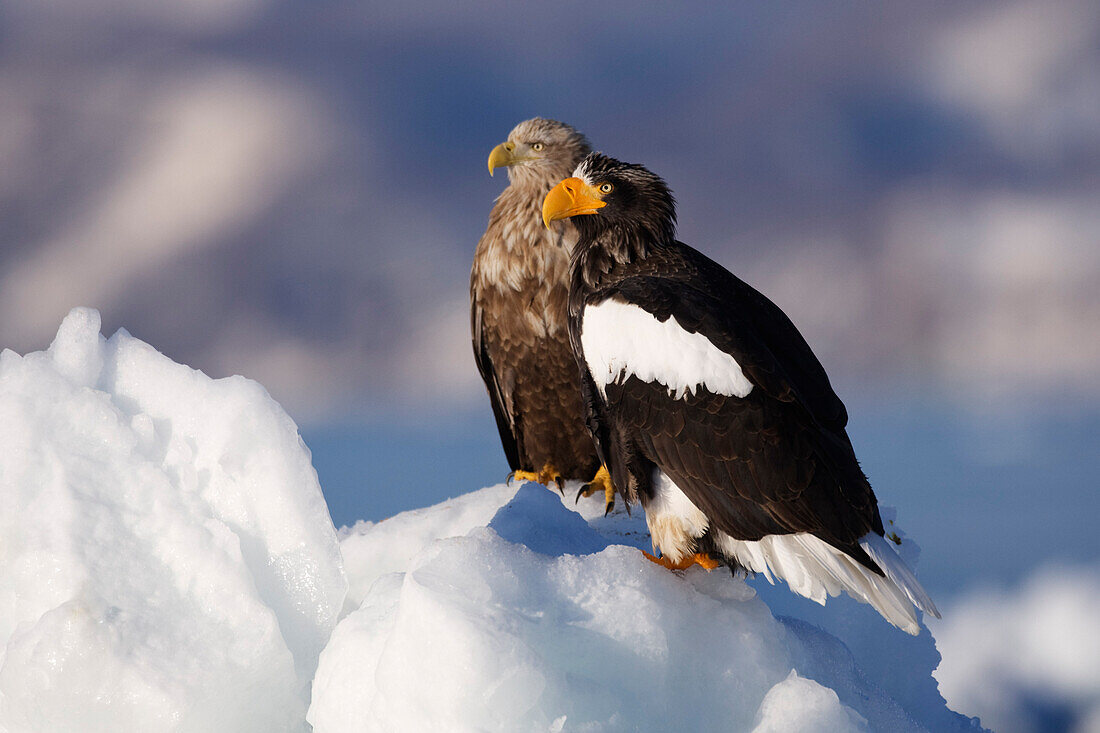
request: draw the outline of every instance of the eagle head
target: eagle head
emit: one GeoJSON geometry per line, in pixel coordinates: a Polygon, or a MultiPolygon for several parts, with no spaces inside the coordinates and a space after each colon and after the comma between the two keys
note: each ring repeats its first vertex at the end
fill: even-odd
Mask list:
{"type": "Polygon", "coordinates": [[[659,177],[641,165],[625,163],[600,153],[590,153],[578,165],[570,178],[563,180],[546,195],[543,205],[543,220],[547,227],[552,220],[576,217],[574,223],[583,238],[600,239],[602,234],[613,232],[630,239],[637,238],[664,243],[674,239],[676,217],[674,198],[666,183],[659,177]]]}
{"type": "Polygon", "coordinates": [[[567,124],[553,120],[536,117],[519,123],[509,134],[507,141],[496,146],[489,155],[488,164],[490,176],[497,167],[508,167],[510,180],[545,180],[548,187],[571,171],[579,160],[591,150],[585,136],[567,124]]]}

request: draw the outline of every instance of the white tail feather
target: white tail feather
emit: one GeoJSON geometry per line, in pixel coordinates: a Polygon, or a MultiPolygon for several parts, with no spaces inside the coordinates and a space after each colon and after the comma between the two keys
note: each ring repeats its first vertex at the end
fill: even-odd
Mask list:
{"type": "MultiPolygon", "coordinates": [[[[768,535],[757,541],[738,540],[720,531],[714,531],[714,538],[719,549],[747,570],[762,574],[774,586],[776,578],[785,580],[793,591],[823,605],[828,596],[837,596],[842,591],[873,607],[892,624],[916,636],[921,629],[913,605],[938,618],[940,613],[913,574],[884,538],[871,531],[858,542],[885,575],[875,573],[842,551],[809,533],[768,535]]],[[[706,533],[709,523],[704,513],[698,509],[669,477],[659,470],[654,470],[654,495],[646,504],[646,517],[655,546],[674,562],[691,553],[697,539],[706,533]]]]}
{"type": "Polygon", "coordinates": [[[937,618],[941,618],[940,612],[907,565],[900,558],[885,538],[873,533],[869,533],[860,540],[860,545],[893,583],[901,589],[912,603],[923,611],[937,618]]]}
{"type": "Polygon", "coordinates": [[[871,605],[890,623],[912,635],[919,634],[920,627],[913,605],[939,618],[938,610],[909,569],[882,537],[870,532],[859,543],[886,575],[879,576],[845,553],[811,534],[768,535],[757,541],[741,541],[718,531],[716,538],[720,549],[748,570],[762,574],[774,585],[773,576],[786,581],[792,590],[823,605],[827,596],[836,596],[843,590],[856,599],[871,605]]]}

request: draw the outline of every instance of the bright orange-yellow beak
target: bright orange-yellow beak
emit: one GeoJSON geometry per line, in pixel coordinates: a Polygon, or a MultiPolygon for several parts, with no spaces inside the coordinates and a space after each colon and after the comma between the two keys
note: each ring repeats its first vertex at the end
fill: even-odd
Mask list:
{"type": "Polygon", "coordinates": [[[598,210],[606,205],[599,191],[579,178],[572,177],[562,181],[553,188],[544,199],[542,211],[544,224],[548,229],[551,221],[567,218],[578,215],[596,214],[598,210]]]}

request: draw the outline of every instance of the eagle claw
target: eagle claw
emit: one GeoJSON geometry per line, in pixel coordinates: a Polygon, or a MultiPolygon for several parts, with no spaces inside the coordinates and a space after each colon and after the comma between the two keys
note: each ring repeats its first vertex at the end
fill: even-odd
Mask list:
{"type": "Polygon", "coordinates": [[[694,565],[698,565],[709,571],[718,568],[720,563],[712,558],[709,553],[695,553],[691,555],[685,556],[679,561],[675,562],[663,556],[657,557],[643,550],[642,554],[650,561],[671,570],[678,571],[685,571],[694,565]]]}
{"type": "Polygon", "coordinates": [[[552,480],[557,487],[560,493],[564,496],[564,479],[552,465],[548,463],[538,472],[522,470],[515,470],[510,473],[508,479],[508,486],[513,479],[538,483],[548,486],[552,480]]]}
{"type": "Polygon", "coordinates": [[[591,481],[583,485],[579,490],[575,499],[575,505],[582,496],[588,497],[593,495],[602,490],[605,498],[605,515],[610,514],[614,507],[615,503],[615,490],[611,480],[610,475],[606,467],[602,465],[591,481]]]}

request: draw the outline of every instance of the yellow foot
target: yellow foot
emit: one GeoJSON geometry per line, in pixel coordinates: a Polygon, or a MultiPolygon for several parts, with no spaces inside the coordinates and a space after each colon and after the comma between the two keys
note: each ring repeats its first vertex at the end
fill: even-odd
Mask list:
{"type": "Polygon", "coordinates": [[[664,557],[659,558],[643,550],[642,553],[646,558],[655,563],[671,570],[685,570],[697,564],[709,571],[717,568],[720,564],[708,554],[698,553],[685,557],[678,562],[674,562],[664,557]]]}
{"type": "Polygon", "coordinates": [[[559,491],[563,493],[564,485],[564,480],[552,464],[548,463],[538,473],[521,470],[514,471],[508,475],[508,484],[514,479],[539,483],[548,486],[552,480],[556,485],[559,491]]]}
{"type": "Polygon", "coordinates": [[[575,502],[578,501],[581,496],[588,497],[592,496],[601,491],[603,492],[605,501],[605,515],[610,513],[613,510],[615,502],[615,490],[611,480],[610,474],[605,466],[601,465],[599,469],[592,480],[582,486],[577,495],[575,502]]]}

